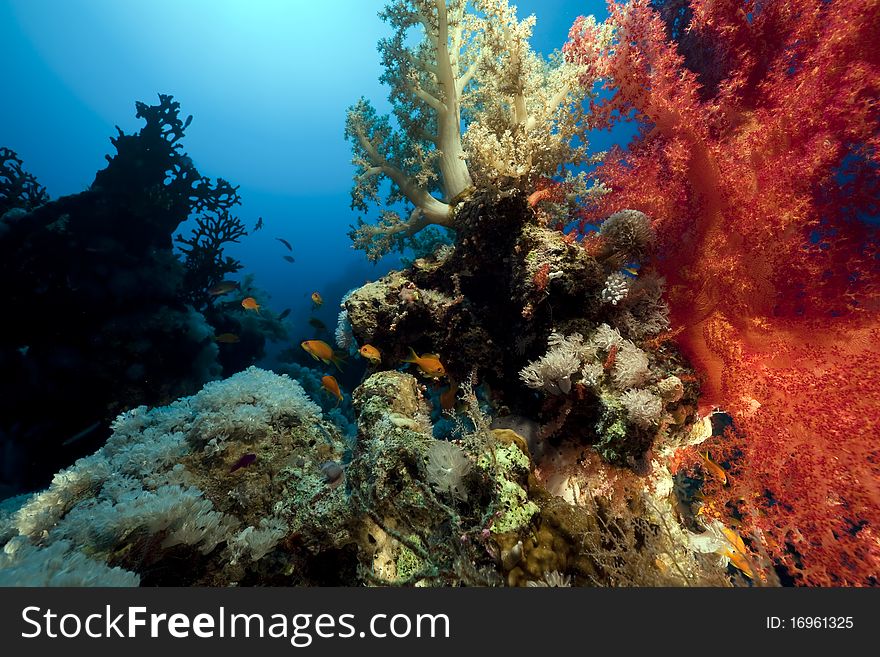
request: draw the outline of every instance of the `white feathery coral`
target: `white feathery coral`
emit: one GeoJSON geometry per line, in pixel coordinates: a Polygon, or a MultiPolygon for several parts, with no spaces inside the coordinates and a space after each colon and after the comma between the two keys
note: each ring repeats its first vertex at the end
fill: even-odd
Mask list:
{"type": "Polygon", "coordinates": [[[590,387],[594,388],[599,386],[605,373],[604,368],[601,363],[595,362],[586,362],[581,369],[581,377],[584,384],[590,387]]]}
{"type": "Polygon", "coordinates": [[[629,419],[636,425],[646,429],[658,424],[663,411],[663,400],[648,390],[640,389],[631,389],[623,392],[620,397],[623,406],[629,419]]]}
{"type": "Polygon", "coordinates": [[[587,348],[580,334],[575,333],[567,337],[557,333],[552,333],[548,339],[548,352],[538,360],[531,363],[520,371],[520,377],[527,386],[534,389],[540,389],[551,394],[567,394],[571,389],[572,384],[571,376],[580,370],[587,348]]]}
{"type": "Polygon", "coordinates": [[[234,536],[229,540],[228,547],[230,554],[230,562],[234,564],[246,557],[253,561],[258,561],[268,554],[289,531],[288,524],[278,517],[261,518],[259,527],[249,526],[234,536]]]}
{"type": "Polygon", "coordinates": [[[22,586],[31,587],[137,587],[140,583],[140,577],[136,574],[118,567],[111,567],[100,561],[91,558],[82,552],[75,549],[70,541],[58,541],[45,547],[34,546],[24,537],[20,536],[12,539],[0,550],[0,587],[22,586]]]}
{"type": "Polygon", "coordinates": [[[610,325],[604,323],[599,325],[590,337],[589,343],[597,349],[607,351],[614,346],[620,346],[624,340],[618,330],[609,326],[610,325]]]}
{"type": "Polygon", "coordinates": [[[441,492],[449,493],[463,501],[467,500],[467,491],[464,485],[464,479],[471,467],[471,462],[460,448],[453,443],[443,440],[435,440],[427,452],[427,468],[428,480],[435,488],[441,492]]]}
{"type": "Polygon", "coordinates": [[[612,382],[615,388],[619,390],[643,386],[648,380],[650,376],[649,359],[645,352],[628,340],[622,340],[619,345],[611,375],[612,382]]]}
{"type": "Polygon", "coordinates": [[[290,378],[252,367],[225,380],[209,383],[198,393],[159,409],[136,408],[121,415],[112,423],[113,433],[103,448],[56,475],[48,489],[30,497],[14,512],[0,516],[2,537],[12,536],[0,557],[0,581],[54,584],[137,585],[137,576],[108,566],[101,561],[136,536],[157,538],[156,549],[190,544],[204,554],[237,537],[253,560],[262,556],[283,533],[285,528],[267,521],[247,534],[239,531],[239,520],[219,510],[190,480],[180,460],[207,447],[212,453],[230,435],[246,440],[267,430],[266,423],[286,422],[293,417],[302,425],[320,422],[320,408],[306,396],[300,385],[290,378]],[[36,575],[41,559],[47,572],[36,575]],[[68,562],[70,573],[54,564],[68,562]]]}

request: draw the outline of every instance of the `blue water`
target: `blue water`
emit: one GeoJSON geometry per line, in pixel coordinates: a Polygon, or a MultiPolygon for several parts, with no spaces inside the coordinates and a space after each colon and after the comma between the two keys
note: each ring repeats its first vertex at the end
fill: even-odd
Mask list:
{"type": "MultiPolygon", "coordinates": [[[[379,83],[382,67],[375,43],[391,31],[377,16],[384,0],[336,0],[328,4],[293,0],[161,0],[121,2],[113,0],[0,0],[0,58],[4,61],[0,110],[0,145],[14,149],[53,198],[87,189],[113,149],[109,141],[118,126],[127,133],[137,132],[143,122],[135,118],[134,101],[156,104],[158,92],[172,94],[181,104],[181,116],[194,115],[182,144],[200,172],[212,178],[222,177],[240,186],[241,204],[236,213],[250,229],[261,216],[266,226],[227,250],[271,297],[267,304],[277,312],[289,307],[293,342],[314,332],[306,323],[311,314],[310,292],[320,291],[326,302],[317,314],[332,331],[340,297],[351,288],[377,278],[400,264],[397,255],[388,256],[375,266],[351,247],[346,232],[358,215],[350,209],[351,152],[343,137],[345,109],[363,94],[383,113],[389,111],[386,88],[379,83]],[[295,264],[281,258],[289,252],[275,238],[281,236],[293,244],[295,264]]],[[[606,18],[605,3],[597,0],[520,0],[519,17],[534,13],[538,18],[531,46],[544,54],[561,47],[576,16],[589,13],[606,18]]],[[[597,133],[591,143],[596,151],[627,140],[633,129],[625,127],[612,133],[597,133]]]]}

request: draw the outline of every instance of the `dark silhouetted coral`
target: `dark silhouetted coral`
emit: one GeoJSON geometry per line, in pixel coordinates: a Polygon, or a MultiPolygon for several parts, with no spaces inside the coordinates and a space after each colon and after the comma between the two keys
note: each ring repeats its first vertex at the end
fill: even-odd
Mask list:
{"type": "Polygon", "coordinates": [[[144,404],[162,404],[197,390],[204,382],[221,374],[214,328],[191,303],[194,294],[187,291],[187,270],[173,251],[172,233],[196,211],[233,230],[220,238],[240,235],[227,210],[238,201],[237,189],[221,179],[215,183],[198,173],[179,143],[190,120],[179,118],[179,105],[170,96],[160,95],[158,105],[137,104],[137,114],[146,124],[135,134],[120,133],[112,139],[116,152],[88,190],[46,202],[44,190],[22,171],[19,160],[4,150],[6,170],[15,174],[6,183],[4,202],[15,206],[0,223],[0,273],[7,287],[7,306],[14,309],[15,320],[4,322],[0,364],[5,374],[0,389],[0,434],[4,456],[0,479],[0,490],[10,492],[45,485],[53,472],[93,449],[107,437],[109,423],[120,411],[144,404]]]}
{"type": "Polygon", "coordinates": [[[13,209],[27,212],[48,201],[49,197],[46,190],[33,175],[24,170],[22,161],[13,150],[5,147],[0,147],[0,234],[2,234],[4,217],[6,213],[13,209]]]}

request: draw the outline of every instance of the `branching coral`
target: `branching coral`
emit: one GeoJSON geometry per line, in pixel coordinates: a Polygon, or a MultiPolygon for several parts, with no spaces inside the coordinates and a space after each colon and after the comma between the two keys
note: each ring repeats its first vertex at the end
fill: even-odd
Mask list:
{"type": "MultiPolygon", "coordinates": [[[[95,449],[107,438],[109,422],[122,410],[144,404],[160,405],[196,391],[205,382],[220,373],[214,334],[240,331],[213,316],[202,317],[210,279],[227,260],[218,256],[219,240],[236,235],[219,233],[239,197],[235,187],[222,179],[204,178],[184,151],[183,138],[190,120],[171,96],[161,94],[156,104],[136,103],[140,126],[129,134],[119,130],[111,141],[115,147],[89,189],[42,203],[43,192],[35,187],[26,199],[6,198],[17,207],[0,219],[0,277],[8,284],[8,302],[20,310],[18,322],[6,324],[0,356],[9,373],[0,384],[0,430],[4,435],[4,456],[0,474],[0,488],[32,490],[46,485],[54,472],[95,449]],[[194,235],[188,249],[198,241],[200,257],[187,260],[173,251],[173,233],[195,213],[203,216],[202,236],[194,235]],[[64,329],[58,330],[59,312],[65,316],[64,329]],[[220,237],[211,245],[208,231],[220,237]],[[71,312],[74,308],[89,308],[88,312],[71,312]]],[[[234,349],[223,349],[218,356],[234,351],[246,357],[254,351],[246,335],[234,349]]],[[[31,184],[19,179],[8,184],[5,193],[18,197],[31,184]]],[[[10,175],[21,177],[9,160],[10,175]]]]}
{"type": "Polygon", "coordinates": [[[558,176],[564,181],[552,183],[559,203],[602,191],[591,186],[584,175],[569,175],[570,168],[595,161],[587,156],[586,133],[590,126],[584,114],[584,93],[578,82],[589,74],[589,68],[555,56],[546,62],[533,53],[528,44],[535,18],[518,21],[507,0],[477,0],[471,13],[465,0],[395,0],[380,15],[394,28],[394,35],[379,42],[385,72],[381,80],[390,86],[394,118],[379,115],[364,97],[348,109],[345,135],[352,145],[356,169],[351,206],[366,213],[369,203],[380,203],[382,181],[391,183],[378,224],[368,224],[359,219],[349,236],[373,260],[404,244],[404,240],[432,224],[454,228],[456,205],[475,189],[531,193],[536,185],[558,176]],[[411,208],[406,219],[389,206],[402,202],[411,208]],[[423,38],[415,45],[410,45],[410,29],[418,28],[423,38]],[[462,136],[463,118],[468,127],[462,136]]]}
{"type": "Polygon", "coordinates": [[[225,245],[239,242],[247,233],[243,223],[224,209],[213,215],[205,215],[195,218],[196,224],[188,238],[178,234],[176,239],[184,256],[184,283],[186,299],[200,308],[211,299],[209,289],[220,282],[226,275],[238,272],[243,267],[239,261],[224,254],[225,245]]]}
{"type": "Polygon", "coordinates": [[[561,176],[567,185],[566,194],[570,199],[588,194],[587,181],[570,173],[580,165],[594,163],[602,156],[588,156],[587,132],[590,126],[584,94],[578,87],[579,80],[589,74],[585,67],[565,60],[555,53],[548,61],[535,54],[529,44],[535,22],[534,15],[519,22],[514,8],[496,0],[482,0],[475,3],[475,9],[481,17],[480,47],[481,53],[473,85],[465,95],[464,102],[470,120],[464,138],[467,161],[478,187],[503,191],[514,189],[530,194],[539,183],[561,176]]]}
{"type": "Polygon", "coordinates": [[[29,211],[48,200],[49,198],[45,188],[38,182],[34,176],[24,170],[22,161],[13,150],[5,147],[0,147],[0,217],[13,208],[29,211]]]}
{"type": "Polygon", "coordinates": [[[379,116],[367,99],[362,99],[348,110],[345,135],[351,142],[357,171],[352,192],[352,206],[366,212],[368,202],[378,202],[381,179],[389,179],[392,187],[386,203],[408,201],[414,208],[407,221],[389,210],[384,213],[382,222],[377,226],[360,225],[352,234],[356,246],[366,249],[370,257],[378,257],[391,248],[395,240],[418,231],[430,224],[447,225],[451,223],[451,203],[471,186],[470,174],[464,161],[461,140],[461,96],[474,74],[478,52],[474,50],[471,23],[465,16],[466,0],[395,0],[379,15],[395,29],[393,37],[381,40],[379,46],[386,72],[381,79],[391,86],[391,98],[399,130],[394,129],[388,116],[379,116]],[[409,30],[418,25],[424,37],[414,48],[407,45],[409,30]]]}

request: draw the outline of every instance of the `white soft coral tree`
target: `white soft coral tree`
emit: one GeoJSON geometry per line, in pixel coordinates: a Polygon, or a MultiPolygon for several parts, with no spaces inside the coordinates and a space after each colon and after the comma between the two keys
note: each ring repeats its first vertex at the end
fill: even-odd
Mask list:
{"type": "MultiPolygon", "coordinates": [[[[556,52],[547,60],[533,52],[529,43],[535,23],[534,15],[519,22],[514,8],[496,0],[475,0],[474,7],[482,16],[481,53],[474,83],[467,92],[463,102],[470,119],[464,139],[467,160],[477,186],[503,191],[514,189],[530,193],[539,185],[554,178],[566,180],[568,190],[587,192],[585,181],[572,175],[572,169],[597,161],[599,156],[589,156],[587,138],[590,123],[583,90],[591,71],[584,66],[567,62],[556,52]]],[[[609,38],[605,31],[596,29],[598,39],[609,38]]]]}
{"type": "Polygon", "coordinates": [[[368,201],[379,203],[381,182],[387,178],[392,183],[386,204],[408,201],[414,208],[406,220],[391,210],[384,211],[378,225],[361,224],[351,233],[356,246],[365,249],[371,258],[377,258],[398,244],[400,239],[413,234],[430,224],[449,226],[452,220],[451,202],[471,187],[472,181],[464,159],[461,137],[461,96],[474,74],[479,54],[465,9],[466,0],[395,0],[379,15],[395,29],[393,36],[378,43],[385,69],[382,81],[391,87],[390,99],[399,129],[394,129],[388,116],[380,116],[364,97],[348,110],[345,135],[351,141],[357,170],[352,191],[352,206],[366,212],[368,201]],[[409,31],[420,27],[424,38],[414,47],[407,46],[409,31]]]}
{"type": "Polygon", "coordinates": [[[381,80],[390,86],[394,118],[380,115],[364,97],[348,110],[345,135],[352,145],[356,169],[351,206],[366,213],[369,203],[382,204],[383,181],[391,181],[384,204],[387,208],[402,202],[410,206],[407,217],[385,208],[377,224],[367,224],[360,218],[350,237],[373,260],[405,244],[405,240],[429,225],[454,227],[454,205],[477,187],[493,189],[517,189],[530,193],[538,178],[564,174],[564,167],[585,162],[587,122],[583,112],[583,67],[556,59],[544,63],[527,45],[535,19],[517,22],[514,9],[504,0],[394,0],[379,15],[395,29],[392,36],[379,42],[385,72],[381,80]],[[412,46],[411,30],[420,30],[422,39],[412,46]],[[469,126],[463,135],[463,113],[469,126]]]}

